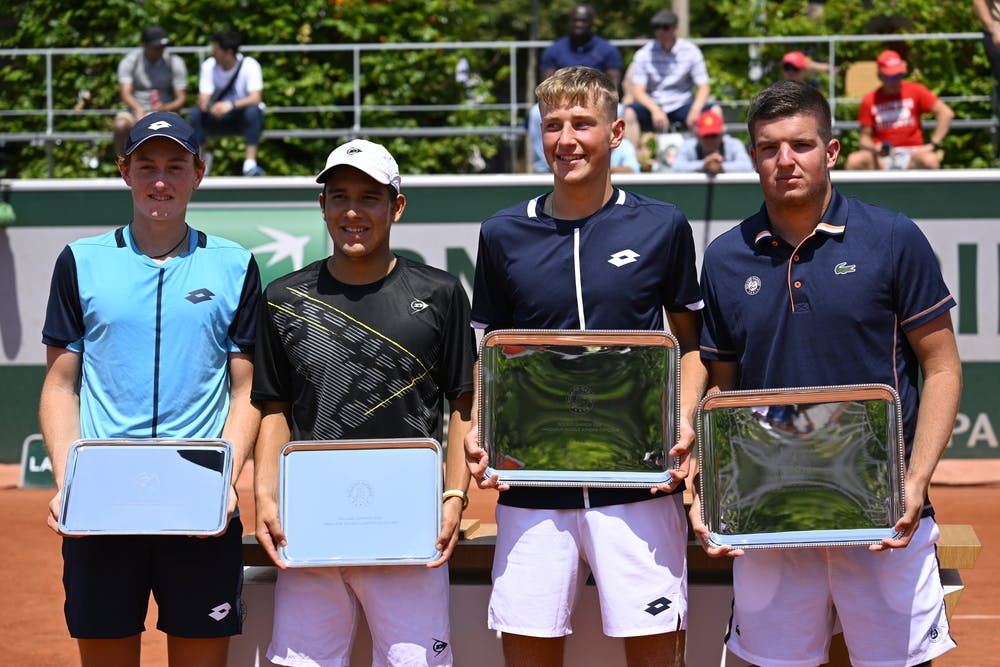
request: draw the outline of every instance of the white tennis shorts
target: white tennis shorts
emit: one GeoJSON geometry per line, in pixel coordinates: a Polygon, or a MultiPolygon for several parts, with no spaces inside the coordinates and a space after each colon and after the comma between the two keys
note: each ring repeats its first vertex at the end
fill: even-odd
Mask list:
{"type": "Polygon", "coordinates": [[[559,637],[572,633],[571,616],[577,597],[592,572],[598,590],[604,633],[613,637],[643,636],[687,629],[687,523],[680,493],[639,502],[584,509],[528,509],[497,505],[496,512],[498,531],[493,570],[493,587],[489,607],[488,627],[507,633],[538,637],[559,637]]]}
{"type": "Polygon", "coordinates": [[[754,664],[769,667],[813,667],[827,662],[830,640],[839,619],[854,667],[905,667],[926,662],[957,646],[950,637],[935,547],[940,532],[933,519],[924,518],[907,548],[874,553],[863,547],[748,550],[734,561],[734,605],[727,645],[733,653],[754,664]]]}
{"type": "Polygon", "coordinates": [[[276,664],[303,667],[342,667],[349,664],[352,643],[358,621],[358,604],[363,609],[373,640],[373,667],[451,667],[453,659],[449,635],[448,567],[428,568],[423,565],[395,565],[397,566],[292,568],[278,572],[275,592],[273,633],[266,657],[276,664]]]}

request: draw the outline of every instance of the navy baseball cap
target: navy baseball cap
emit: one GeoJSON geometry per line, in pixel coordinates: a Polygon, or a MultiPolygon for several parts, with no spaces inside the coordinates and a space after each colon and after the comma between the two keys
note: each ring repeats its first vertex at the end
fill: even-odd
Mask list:
{"type": "Polygon", "coordinates": [[[124,153],[127,157],[140,145],[150,139],[160,137],[171,139],[192,154],[197,155],[199,148],[194,129],[179,115],[169,112],[154,112],[145,116],[134,125],[129,133],[124,153]]]}

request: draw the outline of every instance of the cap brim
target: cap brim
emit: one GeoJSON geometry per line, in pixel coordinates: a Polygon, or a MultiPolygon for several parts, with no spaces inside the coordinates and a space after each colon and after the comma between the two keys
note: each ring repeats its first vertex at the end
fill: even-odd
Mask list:
{"type": "Polygon", "coordinates": [[[159,138],[168,139],[174,142],[193,155],[198,155],[198,149],[192,144],[176,137],[164,134],[153,134],[141,139],[126,149],[124,154],[127,156],[131,154],[140,146],[150,140],[159,138]]]}
{"type": "Polygon", "coordinates": [[[375,175],[350,163],[345,162],[341,162],[328,166],[319,173],[315,179],[317,183],[325,183],[330,177],[334,169],[342,166],[352,168],[374,179],[375,181],[384,185],[391,185],[390,180],[375,175]]]}

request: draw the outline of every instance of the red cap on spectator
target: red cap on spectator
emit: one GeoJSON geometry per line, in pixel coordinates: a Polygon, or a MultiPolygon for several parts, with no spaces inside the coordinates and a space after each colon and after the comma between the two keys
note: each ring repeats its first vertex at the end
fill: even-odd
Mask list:
{"type": "Polygon", "coordinates": [[[895,50],[884,50],[877,58],[878,71],[884,76],[893,76],[907,73],[907,64],[895,50]]]}
{"type": "Polygon", "coordinates": [[[700,137],[711,135],[718,135],[723,133],[724,127],[724,121],[721,115],[711,110],[706,110],[701,113],[696,122],[697,135],[700,137]]]}
{"type": "Polygon", "coordinates": [[[789,64],[798,69],[805,69],[808,64],[808,60],[805,54],[800,51],[792,51],[785,54],[782,59],[782,63],[789,64]]]}

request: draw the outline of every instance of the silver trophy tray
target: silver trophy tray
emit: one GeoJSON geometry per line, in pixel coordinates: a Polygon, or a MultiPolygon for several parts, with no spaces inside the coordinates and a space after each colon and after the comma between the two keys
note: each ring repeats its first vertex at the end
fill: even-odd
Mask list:
{"type": "Polygon", "coordinates": [[[278,549],[282,560],[291,567],[417,564],[433,561],[440,555],[435,546],[441,527],[442,485],[442,453],[440,444],[434,439],[383,439],[291,442],[281,449],[279,480],[279,515],[288,544],[278,549]]]}
{"type": "Polygon", "coordinates": [[[711,544],[742,548],[837,546],[874,544],[899,535],[893,528],[904,511],[904,451],[900,406],[897,394],[889,385],[859,385],[713,393],[703,398],[698,411],[697,426],[701,487],[702,517],[711,534],[711,544]]]}
{"type": "Polygon", "coordinates": [[[84,439],[73,442],[68,453],[59,519],[59,531],[65,535],[177,535],[208,536],[221,534],[227,528],[229,495],[232,479],[232,456],[230,442],[214,439],[84,439]]]}
{"type": "Polygon", "coordinates": [[[664,331],[615,331],[497,330],[485,335],[481,345],[479,388],[479,424],[481,441],[489,456],[489,474],[497,473],[503,485],[537,486],[650,487],[670,479],[669,470],[678,463],[668,452],[676,442],[679,420],[679,356],[676,338],[664,331]]]}

